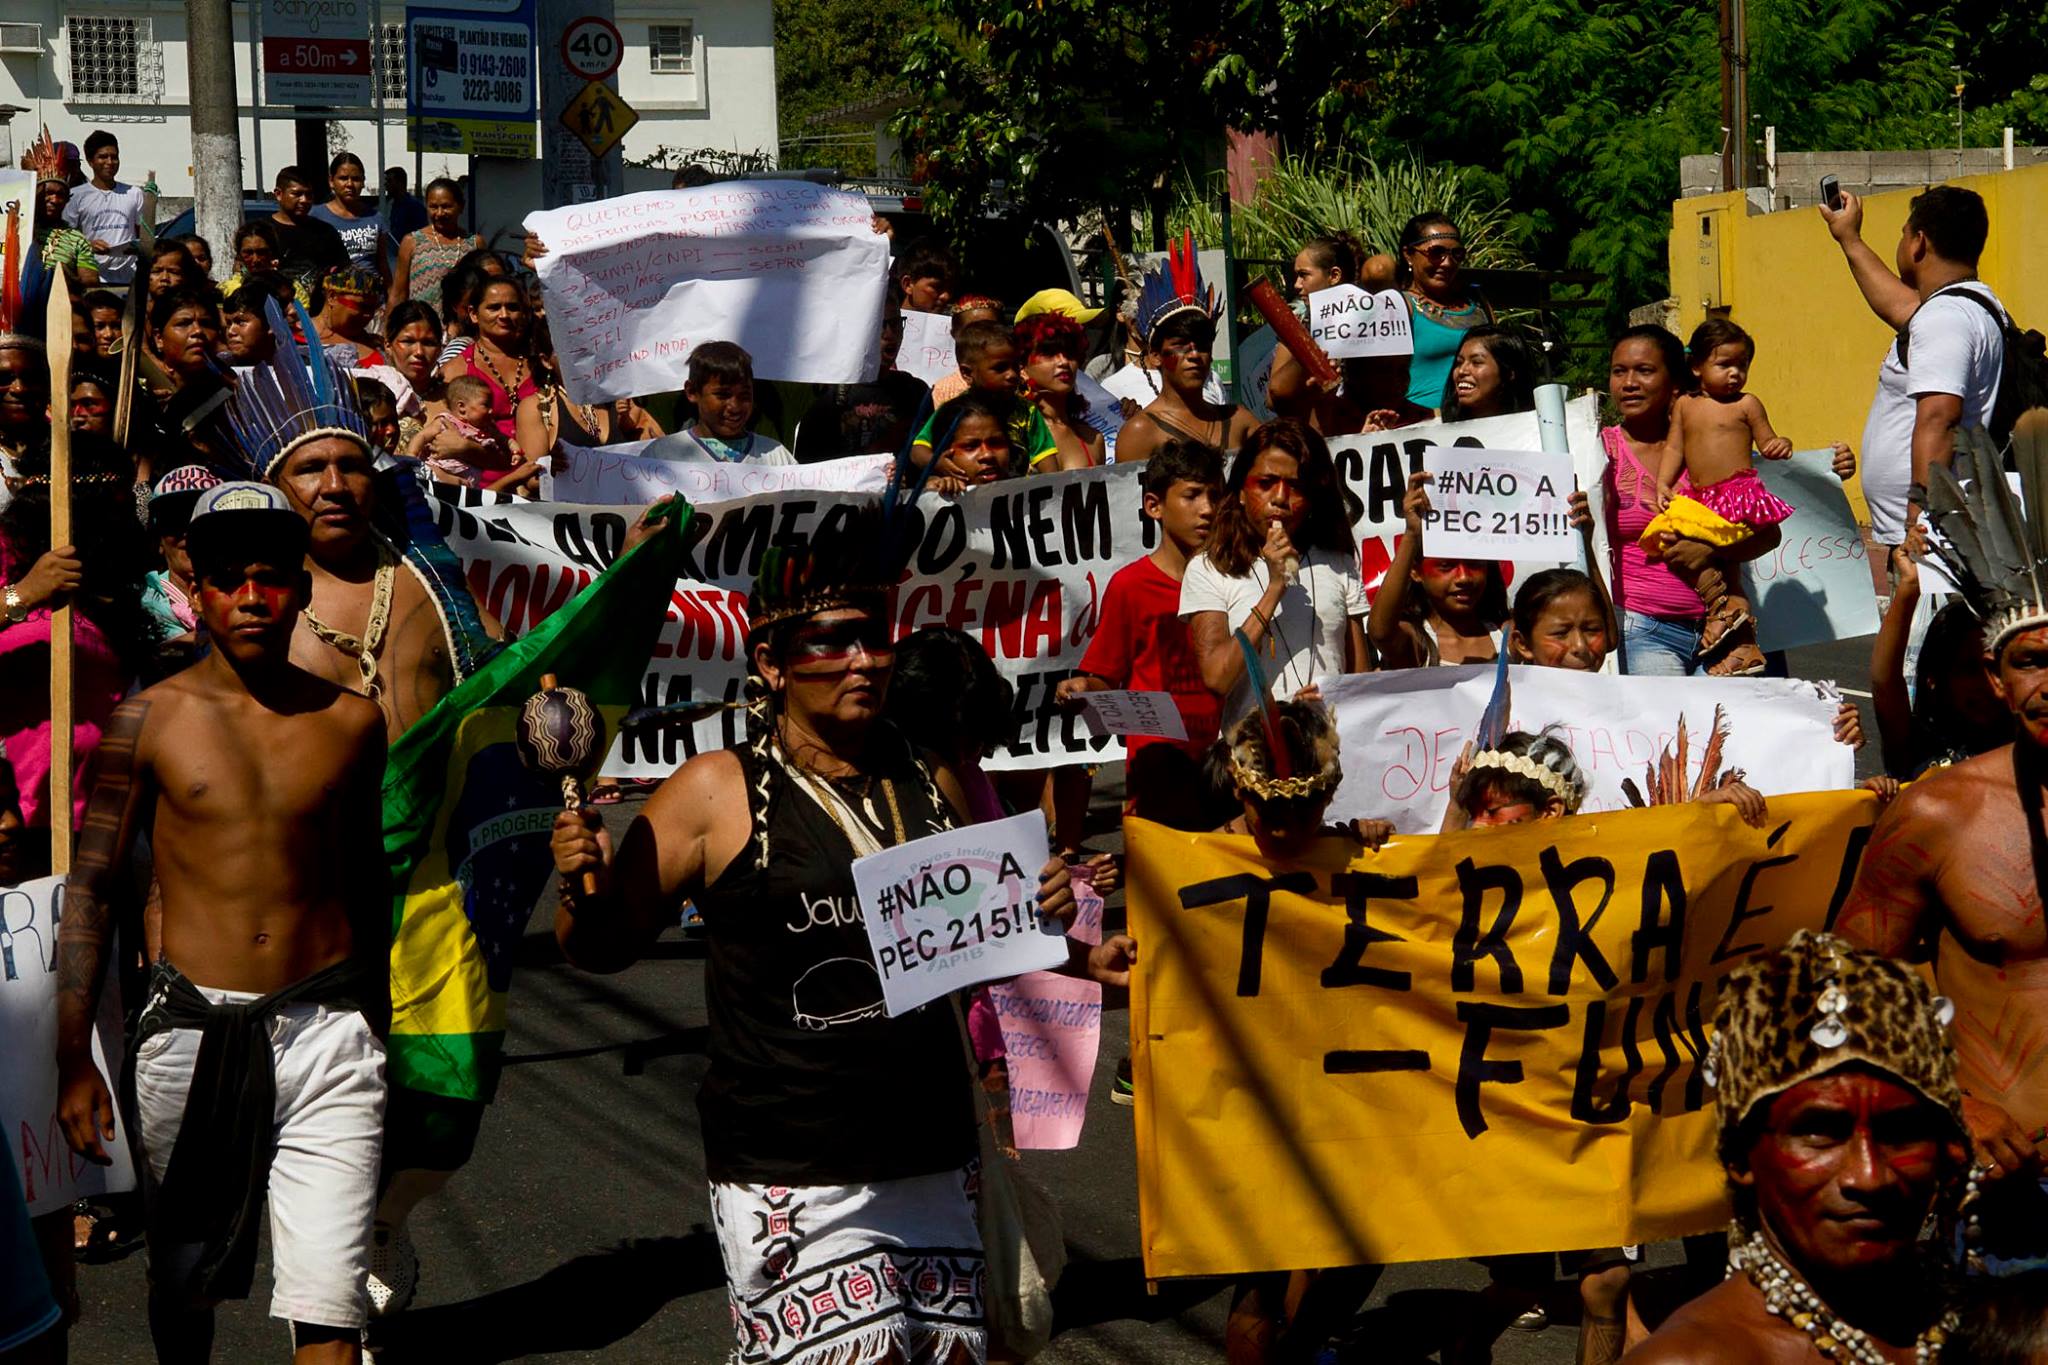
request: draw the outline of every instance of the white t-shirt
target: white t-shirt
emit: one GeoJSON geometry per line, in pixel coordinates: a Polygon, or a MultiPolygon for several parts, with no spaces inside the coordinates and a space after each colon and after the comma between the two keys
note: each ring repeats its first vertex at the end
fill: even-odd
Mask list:
{"type": "Polygon", "coordinates": [[[690,457],[723,463],[738,463],[773,466],[789,466],[797,463],[793,453],[772,438],[750,430],[740,441],[727,442],[714,438],[707,439],[692,428],[680,433],[690,457]]]}
{"type": "MultiPolygon", "coordinates": [[[[72,189],[63,216],[65,222],[81,231],[90,240],[99,240],[116,247],[135,242],[139,234],[138,225],[144,209],[144,198],[142,189],[116,181],[113,190],[101,190],[89,182],[72,189]]],[[[125,284],[133,281],[138,259],[133,253],[103,254],[95,252],[99,278],[103,284],[125,284]]]]}
{"type": "MultiPolygon", "coordinates": [[[[1260,646],[1261,662],[1274,699],[1287,700],[1308,684],[1343,672],[1349,619],[1365,617],[1369,607],[1356,558],[1315,549],[1303,556],[1300,574],[1282,593],[1260,646]]],[[[1184,619],[1202,611],[1221,611],[1232,630],[1244,624],[1265,592],[1270,574],[1263,560],[1255,559],[1246,577],[1226,577],[1204,553],[1189,564],[1183,578],[1179,613],[1184,619]]],[[[1226,727],[1250,709],[1255,701],[1247,678],[1240,681],[1223,710],[1226,727]]]]}
{"type": "Polygon", "coordinates": [[[1961,288],[1996,299],[1989,286],[1973,280],[1927,299],[1910,320],[1909,366],[1901,364],[1896,338],[1887,352],[1864,430],[1861,454],[1862,483],[1871,514],[1873,534],[1882,545],[1898,545],[1904,538],[1912,465],[1911,452],[1918,397],[1929,394],[1951,394],[1963,398],[1963,425],[1984,425],[1989,419],[2002,374],[2003,341],[1998,324],[1990,313],[1972,301],[1952,296],[1961,288]]]}

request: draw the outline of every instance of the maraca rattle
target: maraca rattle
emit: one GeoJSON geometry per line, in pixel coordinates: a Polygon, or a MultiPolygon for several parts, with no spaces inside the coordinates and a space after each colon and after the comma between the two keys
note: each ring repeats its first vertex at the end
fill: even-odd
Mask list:
{"type": "MultiPolygon", "coordinates": [[[[541,689],[521,707],[516,729],[516,747],[522,762],[529,770],[559,775],[564,809],[577,810],[584,806],[584,782],[594,775],[604,756],[605,721],[586,694],[575,688],[558,686],[555,674],[541,676],[541,689]]],[[[584,894],[595,895],[597,890],[595,871],[585,870],[582,881],[584,894]]]]}

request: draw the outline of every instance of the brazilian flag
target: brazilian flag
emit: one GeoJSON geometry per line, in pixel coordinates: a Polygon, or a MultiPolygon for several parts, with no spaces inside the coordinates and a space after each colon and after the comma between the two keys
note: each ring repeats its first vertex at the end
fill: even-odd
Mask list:
{"type": "Polygon", "coordinates": [[[678,497],[666,522],[565,604],[458,686],[391,747],[383,789],[383,838],[394,894],[391,970],[392,1023],[386,1051],[391,1085],[466,1101],[488,1101],[496,1091],[512,963],[535,901],[554,879],[550,832],[562,805],[560,777],[525,768],[515,746],[517,717],[545,673],[585,692],[607,720],[607,735],[641,698],[641,685],[683,563],[689,506],[678,497]]]}

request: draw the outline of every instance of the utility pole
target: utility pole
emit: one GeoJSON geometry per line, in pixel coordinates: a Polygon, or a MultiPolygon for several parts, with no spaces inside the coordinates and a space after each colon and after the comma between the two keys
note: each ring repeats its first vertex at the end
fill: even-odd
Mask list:
{"type": "Polygon", "coordinates": [[[1951,69],[1957,79],[1954,86],[1956,141],[1956,157],[1955,174],[1959,177],[1963,174],[1964,152],[1964,101],[1965,83],[1963,67],[1959,64],[1952,64],[1951,69]]]}
{"type": "Polygon", "coordinates": [[[1749,121],[1746,58],[1746,23],[1745,0],[1720,0],[1721,117],[1724,140],[1722,147],[1722,184],[1724,190],[1748,188],[1751,178],[1751,161],[1748,127],[1749,121]]]}
{"type": "Polygon", "coordinates": [[[214,246],[215,272],[223,276],[236,265],[232,244],[241,222],[243,192],[234,57],[232,0],[186,0],[188,72],[195,186],[195,225],[198,233],[214,246]]]}

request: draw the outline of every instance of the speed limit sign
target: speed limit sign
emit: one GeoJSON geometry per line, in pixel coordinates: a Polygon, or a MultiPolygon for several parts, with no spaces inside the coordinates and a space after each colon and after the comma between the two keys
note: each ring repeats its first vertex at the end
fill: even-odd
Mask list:
{"type": "Polygon", "coordinates": [[[609,21],[599,17],[585,16],[572,21],[564,31],[561,43],[561,57],[570,71],[590,81],[602,81],[619,69],[623,54],[623,42],[618,29],[609,21]]]}

